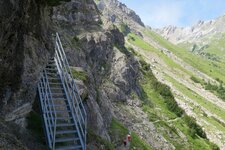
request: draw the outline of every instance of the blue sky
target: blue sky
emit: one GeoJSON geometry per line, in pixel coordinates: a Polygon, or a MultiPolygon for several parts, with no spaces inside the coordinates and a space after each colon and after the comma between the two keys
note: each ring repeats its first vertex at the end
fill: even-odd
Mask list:
{"type": "Polygon", "coordinates": [[[180,26],[181,27],[190,26],[200,20],[210,20],[218,17],[223,15],[225,12],[225,0],[118,0],[123,3],[124,3],[130,8],[134,10],[140,16],[142,20],[145,24],[155,28],[157,28],[170,25],[180,26]]]}

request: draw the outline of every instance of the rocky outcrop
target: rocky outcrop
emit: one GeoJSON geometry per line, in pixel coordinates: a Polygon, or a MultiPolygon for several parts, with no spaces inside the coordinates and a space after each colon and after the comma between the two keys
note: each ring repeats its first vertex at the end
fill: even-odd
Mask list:
{"type": "Polygon", "coordinates": [[[125,43],[123,34],[116,28],[112,25],[103,28],[101,25],[101,18],[94,1],[88,1],[84,4],[77,0],[68,2],[54,8],[52,18],[59,33],[60,33],[70,65],[74,67],[81,67],[88,74],[88,81],[85,83],[88,91],[88,96],[84,102],[88,112],[88,124],[89,128],[94,130],[95,134],[99,135],[105,139],[110,140],[110,137],[108,133],[108,129],[111,123],[111,120],[113,116],[112,103],[117,102],[125,102],[129,99],[131,92],[135,92],[140,95],[140,89],[138,83],[138,65],[131,54],[126,49],[124,46],[125,43]],[[91,8],[93,9],[86,9],[91,8]]]}
{"type": "Polygon", "coordinates": [[[138,29],[142,29],[145,26],[138,15],[132,10],[128,8],[127,7],[126,5],[122,3],[117,0],[96,0],[96,3],[98,8],[102,14],[102,19],[105,24],[110,24],[112,23],[116,25],[120,28],[121,27],[126,26],[135,33],[140,34],[140,30],[138,29]]]}

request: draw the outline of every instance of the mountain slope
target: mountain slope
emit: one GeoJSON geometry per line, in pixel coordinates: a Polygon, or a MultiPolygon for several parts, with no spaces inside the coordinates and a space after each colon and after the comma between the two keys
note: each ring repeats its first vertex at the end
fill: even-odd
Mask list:
{"type": "MultiPolygon", "coordinates": [[[[151,64],[153,72],[157,79],[163,83],[167,84],[171,89],[179,106],[183,108],[187,114],[197,119],[201,114],[198,112],[205,112],[211,116],[211,114],[215,115],[214,110],[207,106],[211,106],[214,108],[223,109],[224,104],[223,100],[219,99],[215,94],[209,91],[205,91],[203,85],[197,84],[191,80],[193,77],[197,77],[206,82],[208,81],[218,83],[215,80],[216,77],[223,77],[219,69],[212,73],[209,73],[212,71],[207,71],[207,67],[214,63],[209,61],[206,59],[201,63],[197,65],[192,61],[193,57],[196,61],[200,59],[194,55],[190,54],[185,50],[174,45],[165,40],[158,35],[152,31],[142,26],[141,28],[136,22],[137,29],[135,25],[129,26],[130,32],[122,32],[126,35],[126,40],[127,48],[137,56],[135,57],[141,60],[143,59],[147,62],[151,64]],[[193,107],[199,108],[199,111],[193,112],[193,107]],[[204,107],[200,106],[206,102],[206,100],[209,101],[204,107]],[[200,68],[205,65],[204,69],[200,68]],[[189,92],[190,89],[193,89],[193,91],[189,92]],[[199,98],[194,98],[197,96],[199,98]]],[[[219,128],[215,128],[208,130],[209,126],[207,130],[203,130],[207,133],[208,138],[214,142],[222,146],[222,141],[218,140],[214,137],[219,135],[213,131],[215,130],[221,132],[219,128]]],[[[165,106],[162,107],[158,102],[153,100],[159,96],[152,94],[148,95],[152,101],[151,102],[156,106],[160,108],[148,108],[147,111],[156,109],[164,110],[165,106]]],[[[207,117],[196,121],[204,128],[210,121],[216,124],[218,120],[216,121],[210,117],[208,119],[207,117]]],[[[150,111],[149,116],[155,118],[159,118],[155,121],[161,125],[160,121],[165,121],[168,116],[160,117],[150,111]]],[[[163,133],[165,139],[173,144],[177,149],[179,146],[179,144],[169,138],[161,131],[160,135],[163,133]]],[[[215,117],[221,121],[223,121],[220,111],[217,111],[218,116],[215,117]]],[[[180,131],[179,124],[178,126],[176,121],[173,126],[176,130],[180,131]]],[[[196,146],[193,141],[189,139],[187,145],[196,146]]],[[[186,133],[182,130],[184,135],[181,139],[186,140],[184,139],[188,137],[188,133],[186,133]]],[[[155,87],[153,86],[145,92],[148,94],[150,89],[154,90],[155,87]]],[[[118,25],[125,23],[125,22],[116,23],[119,29],[121,27],[118,25]]],[[[116,8],[111,7],[112,10],[116,8]]],[[[182,121],[185,118],[181,118],[182,121]]],[[[204,145],[203,143],[198,145],[204,145]]],[[[213,66],[211,68],[215,69],[213,66]]],[[[197,147],[193,148],[196,149],[197,147]]]]}
{"type": "MultiPolygon", "coordinates": [[[[132,44],[133,48],[136,49],[140,47],[137,52],[141,53],[141,54],[148,62],[152,64],[152,69],[158,79],[162,82],[170,86],[179,105],[190,115],[196,118],[202,115],[207,114],[206,116],[211,116],[209,117],[203,117],[203,120],[198,119],[197,122],[205,128],[207,125],[207,130],[205,130],[207,134],[209,139],[213,141],[223,147],[223,141],[217,139],[223,139],[224,133],[223,134],[224,127],[222,122],[224,122],[223,115],[219,113],[224,110],[224,102],[212,93],[205,90],[203,86],[192,81],[191,79],[195,76],[204,80],[213,80],[210,76],[197,69],[205,70],[200,67],[204,66],[198,61],[203,59],[200,56],[196,61],[199,63],[193,64],[192,61],[197,56],[188,53],[187,51],[173,45],[159,36],[155,33],[151,31],[145,31],[144,40],[139,37],[135,36],[128,37],[128,42],[132,44]],[[151,45],[147,47],[142,45],[151,45]],[[182,55],[179,54],[182,52],[182,55]]],[[[216,74],[212,77],[218,77],[216,74]]]]}
{"type": "Polygon", "coordinates": [[[180,46],[202,57],[219,62],[224,62],[225,55],[224,52],[224,42],[225,28],[224,30],[225,15],[219,17],[214,20],[206,21],[200,21],[196,24],[191,27],[181,28],[173,26],[164,27],[163,29],[156,29],[155,31],[171,42],[180,46]]]}

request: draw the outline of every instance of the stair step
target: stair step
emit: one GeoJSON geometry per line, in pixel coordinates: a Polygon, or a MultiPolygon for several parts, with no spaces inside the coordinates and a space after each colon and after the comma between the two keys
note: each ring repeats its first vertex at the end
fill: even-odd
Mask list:
{"type": "Polygon", "coordinates": [[[52,79],[57,80],[61,80],[58,76],[58,78],[47,77],[48,80],[54,80],[52,79]]]}
{"type": "Polygon", "coordinates": [[[83,147],[80,145],[71,145],[67,146],[62,146],[54,149],[59,150],[79,150],[83,147]]]}
{"type": "MultiPolygon", "coordinates": [[[[57,120],[70,120],[74,118],[68,116],[66,117],[57,117],[57,120]]],[[[50,117],[49,119],[51,119],[50,117]]],[[[54,119],[54,118],[53,117],[53,119],[54,119]]]]}
{"type": "Polygon", "coordinates": [[[75,130],[62,130],[60,131],[56,131],[56,134],[70,134],[77,133],[77,131],[75,130]]]}
{"type": "Polygon", "coordinates": [[[73,119],[73,117],[57,117],[57,120],[66,120],[73,119]]]}
{"type": "Polygon", "coordinates": [[[63,88],[61,88],[51,87],[51,90],[63,90],[63,88]]]}
{"type": "MultiPolygon", "coordinates": [[[[65,98],[65,94],[52,94],[52,97],[55,98],[65,98]]],[[[49,93],[49,95],[50,95],[50,94],[49,93]]]]}
{"type": "Polygon", "coordinates": [[[69,105],[56,104],[52,105],[48,105],[48,107],[68,107],[69,105]]]}
{"type": "Polygon", "coordinates": [[[69,137],[65,138],[56,138],[55,142],[57,143],[61,142],[65,142],[76,141],[80,139],[78,138],[72,137],[69,137]]]}
{"type": "Polygon", "coordinates": [[[62,83],[49,82],[49,84],[51,84],[62,85],[62,83]]]}
{"type": "Polygon", "coordinates": [[[52,91],[52,95],[64,95],[66,94],[62,92],[60,93],[53,93],[52,91]]]}
{"type": "MultiPolygon", "coordinates": [[[[68,112],[72,112],[69,110],[70,111],[66,110],[55,110],[56,113],[61,113],[68,112]]],[[[46,111],[46,113],[54,113],[53,109],[52,111],[46,111]]]]}
{"type": "Polygon", "coordinates": [[[55,125],[58,127],[68,127],[75,126],[75,124],[73,123],[62,123],[55,125]]]}
{"type": "Polygon", "coordinates": [[[53,101],[61,100],[64,101],[67,99],[63,98],[52,98],[53,101]]]}

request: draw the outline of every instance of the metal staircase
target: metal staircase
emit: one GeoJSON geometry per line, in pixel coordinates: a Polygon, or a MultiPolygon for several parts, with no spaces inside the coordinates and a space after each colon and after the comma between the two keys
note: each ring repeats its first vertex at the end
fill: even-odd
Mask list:
{"type": "Polygon", "coordinates": [[[49,147],[54,150],[86,150],[86,135],[87,117],[85,109],[79,94],[74,80],[63,48],[59,36],[57,32],[56,36],[55,47],[55,56],[49,62],[49,63],[43,71],[40,81],[38,85],[38,89],[43,117],[46,136],[47,142],[49,147]]]}

